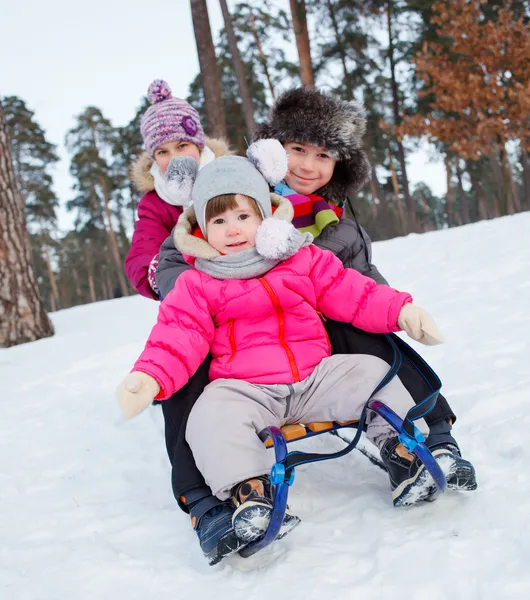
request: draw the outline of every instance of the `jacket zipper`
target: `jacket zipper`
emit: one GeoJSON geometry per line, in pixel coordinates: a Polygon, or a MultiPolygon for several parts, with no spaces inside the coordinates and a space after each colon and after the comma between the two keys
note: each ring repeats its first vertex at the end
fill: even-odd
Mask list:
{"type": "Polygon", "coordinates": [[[229,319],[228,324],[229,322],[229,338],[231,350],[231,355],[228,361],[229,363],[232,362],[235,356],[236,352],[235,329],[235,320],[233,319],[229,319]]]}
{"type": "Polygon", "coordinates": [[[277,296],[274,290],[267,280],[263,278],[259,278],[260,283],[263,285],[271,300],[277,316],[279,325],[279,341],[287,356],[294,381],[299,383],[300,379],[300,376],[293,352],[285,341],[285,328],[284,313],[277,296]]]}

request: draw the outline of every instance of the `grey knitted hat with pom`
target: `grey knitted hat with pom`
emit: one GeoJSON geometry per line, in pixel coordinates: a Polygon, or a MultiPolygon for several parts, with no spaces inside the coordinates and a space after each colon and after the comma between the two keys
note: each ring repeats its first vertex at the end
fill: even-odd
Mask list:
{"type": "Polygon", "coordinates": [[[206,233],[205,213],[207,203],[216,196],[227,194],[242,194],[255,200],[264,218],[272,216],[272,212],[269,187],[267,182],[255,166],[246,158],[235,156],[223,156],[207,164],[198,172],[192,192],[192,199],[198,224],[202,232],[206,233]]]}

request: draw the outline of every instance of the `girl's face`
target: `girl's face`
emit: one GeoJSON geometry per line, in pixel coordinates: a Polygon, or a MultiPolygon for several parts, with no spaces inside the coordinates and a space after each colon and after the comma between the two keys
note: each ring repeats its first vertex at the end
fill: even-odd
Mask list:
{"type": "Polygon", "coordinates": [[[305,195],[311,194],[328,183],[332,177],[336,163],[327,150],[310,144],[305,144],[294,142],[287,142],[283,144],[288,154],[288,172],[284,179],[286,184],[296,192],[305,195]]]}
{"type": "Polygon", "coordinates": [[[169,163],[172,158],[178,156],[189,156],[195,159],[199,164],[200,160],[200,150],[196,145],[189,142],[181,141],[177,142],[168,142],[156,148],[154,155],[154,159],[158,165],[162,174],[165,174],[169,163]]]}
{"type": "Polygon", "coordinates": [[[246,196],[236,194],[237,208],[233,209],[229,209],[209,220],[206,225],[207,242],[222,254],[227,255],[234,254],[250,248],[255,247],[256,232],[262,221],[262,217],[258,215],[246,196]]]}

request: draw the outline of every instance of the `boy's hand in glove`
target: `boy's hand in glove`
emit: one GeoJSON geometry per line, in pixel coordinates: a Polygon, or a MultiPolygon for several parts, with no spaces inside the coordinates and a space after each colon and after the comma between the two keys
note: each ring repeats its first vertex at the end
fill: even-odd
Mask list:
{"type": "Polygon", "coordinates": [[[153,400],[159,393],[160,387],[154,378],[140,371],[134,371],[127,376],[118,387],[116,394],[118,403],[122,412],[127,419],[133,418],[149,407],[153,400]]]}
{"type": "Polygon", "coordinates": [[[399,315],[397,323],[400,328],[406,332],[409,337],[425,345],[435,345],[443,343],[444,339],[434,321],[425,310],[410,303],[408,303],[403,306],[399,315]]]}

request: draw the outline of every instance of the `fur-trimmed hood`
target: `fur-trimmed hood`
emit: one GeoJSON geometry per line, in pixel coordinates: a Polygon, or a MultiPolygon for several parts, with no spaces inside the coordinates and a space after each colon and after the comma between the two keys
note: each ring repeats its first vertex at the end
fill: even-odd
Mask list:
{"type": "MultiPolygon", "coordinates": [[[[173,231],[173,239],[176,247],[184,256],[206,259],[213,259],[222,255],[208,243],[204,238],[195,236],[193,232],[198,225],[195,213],[194,208],[190,206],[180,217],[173,231]]],[[[291,222],[294,216],[294,208],[289,200],[271,192],[270,196],[272,206],[276,208],[273,214],[272,218],[291,222]]]]}
{"type": "MultiPolygon", "coordinates": [[[[130,169],[130,173],[131,181],[139,192],[146,193],[154,190],[154,179],[150,172],[151,167],[154,161],[145,151],[134,161],[130,169]]],[[[227,141],[221,138],[206,138],[206,145],[214,154],[216,158],[226,155],[233,155],[236,153],[231,150],[227,141]]]]}
{"type": "Polygon", "coordinates": [[[327,148],[337,160],[333,177],[327,185],[315,192],[329,201],[337,203],[344,201],[346,196],[355,194],[370,178],[371,169],[363,148],[363,138],[366,128],[366,118],[364,108],[355,102],[344,101],[329,94],[315,89],[295,88],[284,93],[278,98],[271,109],[268,122],[257,126],[252,139],[274,138],[283,143],[288,141],[312,144],[316,146],[327,148]]]}

